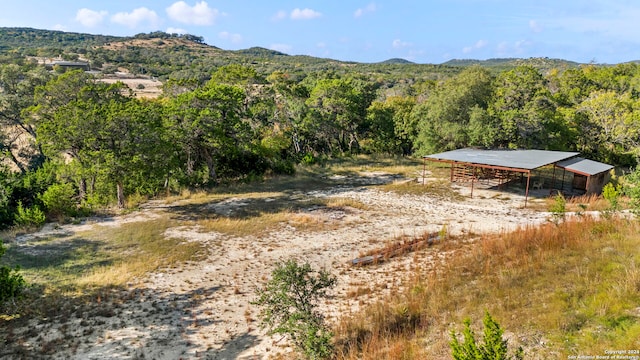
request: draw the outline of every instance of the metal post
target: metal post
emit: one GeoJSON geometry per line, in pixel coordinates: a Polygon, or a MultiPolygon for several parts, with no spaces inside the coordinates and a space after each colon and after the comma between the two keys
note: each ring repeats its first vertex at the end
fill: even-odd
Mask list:
{"type": "Polygon", "coordinates": [[[475,179],[475,173],[476,169],[477,168],[473,167],[472,177],[471,190],[471,198],[473,198],[474,183],[475,179]]]}
{"type": "Polygon", "coordinates": [[[525,199],[525,203],[524,207],[526,208],[527,207],[527,203],[529,191],[530,179],[531,173],[532,172],[528,171],[527,182],[526,186],[525,199]]]}

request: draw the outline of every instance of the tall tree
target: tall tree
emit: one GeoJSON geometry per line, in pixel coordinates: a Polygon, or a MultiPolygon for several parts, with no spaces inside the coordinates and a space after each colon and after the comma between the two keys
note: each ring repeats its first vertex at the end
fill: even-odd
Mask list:
{"type": "Polygon", "coordinates": [[[548,130],[558,126],[555,115],[556,105],[547,86],[546,80],[538,70],[530,66],[520,66],[514,69],[501,73],[496,80],[496,84],[494,100],[491,106],[491,113],[499,119],[501,124],[501,134],[500,144],[505,147],[516,148],[550,148],[548,130]]]}
{"type": "Polygon", "coordinates": [[[638,152],[637,148],[640,144],[640,114],[635,109],[637,101],[631,98],[629,93],[621,94],[611,91],[595,91],[581,103],[578,110],[587,116],[586,121],[582,123],[583,135],[581,145],[581,150],[603,160],[614,161],[611,157],[624,152],[638,152]]]}
{"type": "Polygon", "coordinates": [[[187,177],[192,177],[200,167],[204,166],[207,170],[207,178],[203,181],[217,181],[217,162],[221,156],[235,152],[242,143],[243,137],[249,133],[246,124],[242,121],[244,108],[245,94],[243,89],[237,86],[225,84],[219,84],[212,80],[204,87],[180,95],[172,99],[167,106],[167,125],[180,149],[180,156],[185,165],[184,170],[187,177]]]}
{"type": "Polygon", "coordinates": [[[135,177],[137,181],[136,188],[141,189],[153,182],[155,177],[148,176],[153,170],[166,168],[163,164],[166,145],[163,141],[161,112],[150,103],[133,98],[123,83],[109,84],[97,81],[83,72],[68,72],[51,81],[37,90],[37,105],[30,110],[35,121],[38,139],[47,155],[53,158],[69,156],[75,172],[81,199],[87,192],[86,178],[104,179],[115,191],[118,206],[125,207],[125,186],[130,179],[135,177]]]}
{"type": "MultiPolygon", "coordinates": [[[[478,108],[486,109],[491,98],[492,92],[492,77],[488,71],[479,67],[471,67],[448,80],[434,90],[426,101],[414,107],[412,116],[418,124],[419,133],[416,142],[417,150],[422,153],[429,153],[437,151],[448,150],[470,145],[469,125],[472,113],[478,108]]],[[[480,123],[476,125],[487,129],[495,126],[489,122],[485,124],[480,123]]],[[[489,116],[482,120],[490,121],[489,116]]]]}
{"type": "Polygon", "coordinates": [[[358,79],[348,78],[339,78],[335,79],[320,79],[311,92],[309,98],[306,102],[310,110],[307,122],[308,130],[315,134],[317,140],[320,144],[324,143],[331,151],[337,151],[341,153],[355,151],[359,145],[359,136],[366,117],[366,110],[373,99],[373,88],[365,86],[358,79]]]}
{"type": "Polygon", "coordinates": [[[44,84],[49,79],[50,75],[40,67],[30,68],[21,67],[15,64],[0,65],[0,158],[6,157],[21,173],[25,173],[33,163],[38,161],[42,154],[35,141],[36,133],[32,124],[22,114],[27,108],[33,105],[35,88],[44,84]]]}

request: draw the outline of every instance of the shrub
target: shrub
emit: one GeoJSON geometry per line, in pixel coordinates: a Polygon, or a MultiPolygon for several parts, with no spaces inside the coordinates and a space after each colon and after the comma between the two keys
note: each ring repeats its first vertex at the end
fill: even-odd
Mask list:
{"type": "Polygon", "coordinates": [[[640,166],[635,168],[631,173],[625,176],[625,180],[624,184],[623,189],[624,194],[630,198],[631,206],[632,211],[637,215],[640,215],[640,166]]]}
{"type": "Polygon", "coordinates": [[[14,218],[14,223],[19,226],[38,226],[43,225],[46,219],[44,212],[36,205],[31,206],[26,208],[23,206],[21,201],[19,201],[14,218]]]}
{"type": "Polygon", "coordinates": [[[314,271],[308,263],[299,266],[295,261],[291,260],[283,264],[278,264],[276,268],[272,273],[272,278],[265,287],[257,291],[258,299],[251,304],[262,306],[261,315],[261,326],[269,329],[268,335],[281,334],[289,336],[296,348],[304,354],[308,359],[321,359],[329,357],[333,353],[332,334],[324,323],[324,318],[316,309],[318,300],[326,297],[327,290],[335,285],[337,279],[325,271],[314,271]]]}
{"type": "Polygon", "coordinates": [[[558,192],[558,194],[554,198],[554,203],[551,205],[549,210],[552,214],[554,221],[556,224],[565,218],[566,210],[566,200],[562,193],[558,192]]]}
{"type": "Polygon", "coordinates": [[[620,185],[617,186],[611,183],[607,183],[603,188],[603,197],[609,202],[611,211],[618,211],[620,206],[619,204],[619,200],[622,190],[620,185]]]}
{"type": "MultiPolygon", "coordinates": [[[[19,269],[17,266],[13,269],[6,266],[0,266],[0,303],[13,298],[18,297],[26,285],[26,283],[21,274],[18,273],[19,269]]],[[[0,240],[0,258],[3,256],[6,250],[0,240]]]]}
{"type": "Polygon", "coordinates": [[[452,355],[455,360],[511,360],[509,359],[519,360],[523,359],[523,353],[522,348],[518,348],[513,357],[508,355],[508,346],[507,341],[502,338],[503,332],[498,323],[492,318],[488,312],[485,312],[485,316],[483,321],[484,327],[484,332],[483,341],[480,345],[476,342],[475,335],[470,327],[471,322],[469,318],[464,321],[465,327],[463,334],[464,342],[461,344],[456,333],[452,329],[451,336],[452,340],[450,344],[452,351],[452,355]]]}
{"type": "Polygon", "coordinates": [[[56,217],[73,216],[76,211],[75,191],[74,186],[70,183],[61,183],[57,184],[54,184],[48,187],[46,191],[40,196],[40,199],[43,203],[49,216],[56,217]]]}

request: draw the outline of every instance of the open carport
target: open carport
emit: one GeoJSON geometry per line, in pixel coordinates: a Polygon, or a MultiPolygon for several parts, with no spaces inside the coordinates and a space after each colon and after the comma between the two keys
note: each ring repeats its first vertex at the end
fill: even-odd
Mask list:
{"type": "Polygon", "coordinates": [[[570,152],[539,150],[493,150],[465,148],[424,156],[425,164],[423,168],[423,179],[426,168],[426,161],[442,162],[451,164],[451,181],[471,182],[471,196],[473,196],[473,188],[476,181],[489,180],[496,181],[500,186],[514,179],[518,176],[522,177],[526,175],[525,204],[526,207],[529,194],[530,186],[539,187],[538,183],[531,184],[531,174],[533,170],[549,165],[557,165],[562,162],[576,157],[580,154],[576,152],[570,152]]]}

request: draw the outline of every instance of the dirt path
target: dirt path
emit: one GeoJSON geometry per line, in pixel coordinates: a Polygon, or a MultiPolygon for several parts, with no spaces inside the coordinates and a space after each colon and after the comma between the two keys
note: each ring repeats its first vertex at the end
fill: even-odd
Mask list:
{"type": "MultiPolygon", "coordinates": [[[[397,288],[402,280],[397,275],[399,270],[411,267],[416,258],[408,255],[374,267],[354,268],[347,263],[367,250],[379,247],[401,235],[416,235],[444,230],[451,234],[497,232],[546,221],[548,214],[522,209],[524,199],[516,195],[501,198],[494,193],[475,190],[473,200],[467,197],[462,201],[443,200],[428,196],[401,195],[357,184],[350,186],[342,186],[323,191],[304,192],[294,196],[352,198],[366,205],[366,210],[346,208],[331,211],[320,207],[305,209],[306,214],[331,225],[321,230],[307,231],[288,225],[261,237],[233,237],[218,233],[205,233],[185,226],[169,229],[164,235],[206,244],[209,252],[205,260],[151,274],[126,295],[126,299],[97,321],[79,316],[59,324],[32,324],[38,331],[47,333],[47,339],[55,339],[62,326],[67,326],[66,335],[82,337],[82,341],[67,349],[61,348],[53,352],[53,357],[63,359],[174,359],[185,358],[230,359],[267,359],[269,355],[286,350],[284,339],[266,337],[256,324],[257,310],[249,304],[257,287],[264,283],[276,262],[294,258],[329,270],[338,277],[339,283],[331,300],[322,306],[330,319],[347,314],[380,295],[397,288]],[[362,296],[353,295],[356,288],[365,289],[362,296]]],[[[144,221],[166,211],[165,207],[152,205],[142,213],[113,219],[111,225],[116,226],[123,221],[144,221]]],[[[436,252],[427,249],[420,252],[420,261],[426,266],[440,261],[436,252]]],[[[213,209],[222,213],[251,203],[231,200],[213,209]]],[[[459,188],[460,194],[467,195],[468,189],[459,188]]],[[[62,231],[74,231],[65,227],[62,231]]],[[[21,239],[26,245],[29,239],[21,239]]]]}

